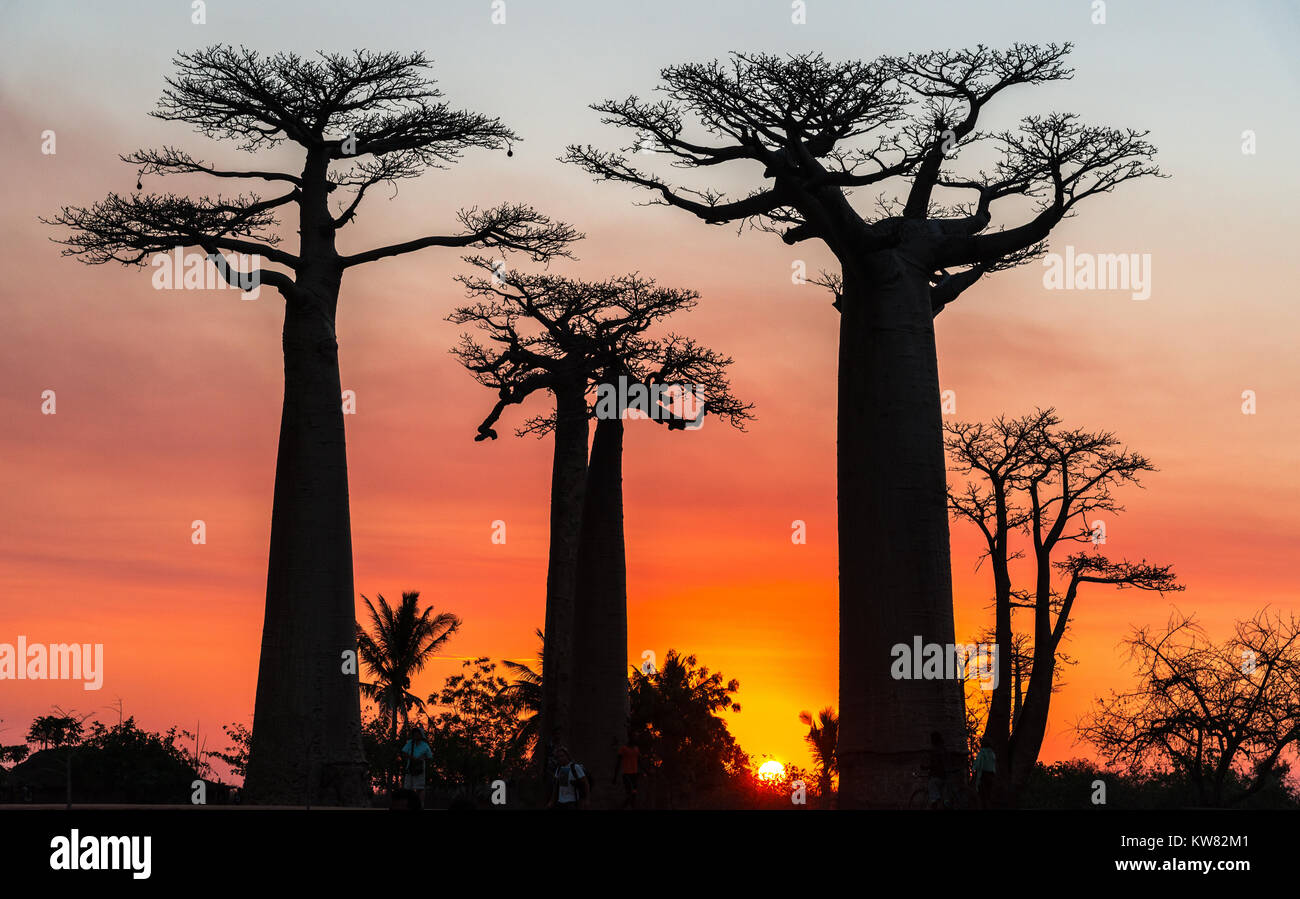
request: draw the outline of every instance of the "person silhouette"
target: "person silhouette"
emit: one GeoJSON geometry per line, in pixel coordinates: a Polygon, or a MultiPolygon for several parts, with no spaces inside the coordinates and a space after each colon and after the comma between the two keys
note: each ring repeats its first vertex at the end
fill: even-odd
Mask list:
{"type": "Polygon", "coordinates": [[[627,739],[622,746],[617,749],[615,761],[615,774],[611,784],[616,783],[620,772],[622,775],[625,795],[622,808],[635,808],[638,792],[640,749],[631,733],[629,733],[627,739]]]}
{"type": "Polygon", "coordinates": [[[400,750],[405,759],[405,769],[404,788],[415,793],[422,808],[424,803],[426,786],[427,760],[432,758],[432,752],[421,728],[416,726],[411,728],[408,740],[400,750]]]}
{"type": "Polygon", "coordinates": [[[562,810],[571,810],[584,807],[590,791],[590,781],[582,765],[573,760],[567,748],[559,745],[555,751],[557,765],[553,772],[551,794],[547,807],[562,810]]]}
{"type": "Polygon", "coordinates": [[[931,746],[928,763],[928,774],[929,808],[936,809],[947,806],[945,791],[947,776],[946,752],[942,734],[935,730],[930,736],[931,746]]]}
{"type": "Polygon", "coordinates": [[[984,738],[981,743],[981,747],[974,760],[975,787],[981,808],[991,808],[997,768],[995,752],[989,744],[988,738],[984,738]]]}

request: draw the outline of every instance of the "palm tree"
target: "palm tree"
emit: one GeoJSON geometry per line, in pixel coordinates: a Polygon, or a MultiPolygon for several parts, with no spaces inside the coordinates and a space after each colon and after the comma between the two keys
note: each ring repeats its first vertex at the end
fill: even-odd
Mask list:
{"type": "Polygon", "coordinates": [[[543,700],[542,682],[545,647],[545,636],[541,628],[534,630],[540,642],[535,669],[526,663],[502,660],[503,666],[515,675],[515,681],[501,691],[515,697],[526,714],[521,719],[513,741],[521,758],[540,745],[540,725],[543,700]]]}
{"type": "Polygon", "coordinates": [[[819,793],[823,806],[829,807],[832,794],[832,778],[837,772],[836,744],[838,740],[839,720],[834,708],[829,706],[821,709],[815,722],[810,712],[800,712],[800,721],[809,726],[809,732],[804,737],[810,748],[818,775],[819,793]]]}
{"type": "Polygon", "coordinates": [[[449,612],[434,613],[433,605],[419,610],[419,591],[403,592],[400,604],[395,609],[378,593],[378,608],[363,595],[370,614],[372,635],[357,624],[357,643],[360,657],[375,682],[359,684],[363,696],[376,702],[382,713],[390,722],[390,739],[397,740],[400,724],[409,723],[409,713],[412,708],[424,709],[424,701],[409,691],[412,676],[421,671],[430,658],[440,650],[461,625],[459,617],[449,612]]]}

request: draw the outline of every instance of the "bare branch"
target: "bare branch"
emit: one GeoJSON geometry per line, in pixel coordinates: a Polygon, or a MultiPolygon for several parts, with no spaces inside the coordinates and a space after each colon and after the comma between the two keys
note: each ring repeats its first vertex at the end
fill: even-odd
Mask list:
{"type": "Polygon", "coordinates": [[[537,261],[545,262],[557,257],[571,257],[570,244],[583,237],[566,223],[556,222],[528,206],[520,204],[503,204],[491,209],[481,211],[476,208],[462,211],[457,215],[464,229],[460,234],[444,236],[430,236],[342,257],[341,264],[346,268],[431,247],[481,247],[520,252],[537,261]]]}
{"type": "Polygon", "coordinates": [[[63,256],[77,256],[90,264],[102,264],[110,261],[141,266],[150,255],[179,247],[198,246],[208,250],[225,250],[257,255],[292,269],[299,264],[296,256],[276,248],[280,238],[269,230],[278,224],[272,210],[293,200],[297,191],[266,202],[254,197],[192,199],[171,194],[122,196],[115,193],[90,207],[63,207],[53,218],[40,220],[44,223],[73,229],[68,237],[55,241],[64,245],[63,256]]]}
{"type": "Polygon", "coordinates": [[[302,186],[301,177],[287,173],[266,171],[232,171],[214,169],[179,148],[165,146],[157,150],[140,150],[119,157],[125,162],[139,166],[139,176],[155,174],[159,175],[200,173],[219,178],[235,178],[283,181],[302,186]]]}

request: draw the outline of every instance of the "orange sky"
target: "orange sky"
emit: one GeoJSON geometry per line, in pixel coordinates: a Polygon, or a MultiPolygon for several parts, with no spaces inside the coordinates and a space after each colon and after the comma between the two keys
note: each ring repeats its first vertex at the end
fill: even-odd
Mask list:
{"type": "MultiPolygon", "coordinates": [[[[134,174],[114,154],[164,140],[232,164],[200,137],[144,118],[160,87],[170,44],[110,88],[103,107],[34,80],[5,83],[0,152],[7,204],[1,215],[0,352],[0,642],[104,642],[106,685],[96,694],[69,683],[5,682],[0,688],[0,742],[18,743],[32,717],[57,704],[110,719],[116,699],[149,728],[252,720],[281,384],[278,295],[242,302],[234,291],[153,291],[148,273],[59,260],[36,216],[133,186],[134,174]],[[41,130],[58,129],[58,155],[39,154],[41,130]],[[207,545],[190,544],[191,520],[206,521],[207,545]],[[57,390],[57,415],[39,413],[44,389],[57,390]]],[[[1045,292],[1039,265],[985,279],[938,319],[942,387],[957,391],[957,418],[972,420],[1054,404],[1067,424],[1112,430],[1159,466],[1108,529],[1109,552],[1174,564],[1189,590],[1169,598],[1094,588],[1079,601],[1069,650],[1079,661],[1054,704],[1045,760],[1085,754],[1068,729],[1094,696],[1129,683],[1119,643],[1132,624],[1162,623],[1174,605],[1198,614],[1216,637],[1263,605],[1294,609],[1298,420],[1295,168],[1289,165],[1292,125],[1247,109],[1201,109],[1193,126],[1155,95],[1098,95],[1088,87],[1115,75],[1086,47],[1070,86],[1007,100],[1013,115],[1057,104],[1127,124],[1150,125],[1170,180],[1139,183],[1088,201],[1054,235],[1054,248],[1153,254],[1154,293],[1141,303],[1122,293],[1045,292]],[[1239,132],[1261,129],[1261,155],[1240,155],[1239,132]],[[1240,414],[1242,390],[1258,392],[1258,415],[1240,414]]],[[[371,200],[344,245],[349,250],[450,227],[456,207],[520,199],[574,223],[590,237],[562,270],[597,278],[632,270],[702,292],[701,306],[672,325],[735,357],[734,390],[758,408],[746,435],[709,420],[697,433],[629,423],[625,460],[630,662],[677,647],[742,684],[731,726],[745,750],[807,764],[797,713],[836,702],[834,399],[835,314],[821,288],[790,283],[792,261],[828,268],[825,250],[703,225],[671,210],[635,208],[630,190],[591,182],[553,160],[567,140],[613,141],[580,104],[623,89],[583,86],[566,125],[517,147],[514,160],[487,153],[371,200]],[[790,543],[791,520],[808,522],[808,545],[790,543]]],[[[357,392],[357,413],[347,419],[357,591],[371,596],[415,589],[466,624],[415,688],[425,695],[466,656],[532,658],[543,612],[550,443],[507,435],[544,401],[510,413],[497,443],[471,441],[491,398],[447,354],[458,329],[442,320],[461,296],[451,276],[465,269],[453,253],[429,252],[356,269],[345,280],[338,325],[344,386],[357,392]],[[495,519],[507,522],[507,544],[490,542],[495,519]]],[[[975,572],[975,535],[958,525],[952,546],[959,636],[968,637],[987,622],[988,569],[975,572]]],[[[511,123],[518,99],[486,105],[511,123]]]]}

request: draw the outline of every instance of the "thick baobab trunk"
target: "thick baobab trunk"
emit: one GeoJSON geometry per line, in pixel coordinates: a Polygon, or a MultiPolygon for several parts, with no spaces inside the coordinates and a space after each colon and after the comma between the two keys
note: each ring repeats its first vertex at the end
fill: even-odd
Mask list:
{"type": "Polygon", "coordinates": [[[938,644],[946,649],[954,642],[946,488],[935,342],[927,276],[895,252],[882,252],[845,267],[841,312],[837,440],[840,597],[840,725],[837,755],[841,774],[841,807],[893,807],[905,805],[927,760],[932,731],[943,735],[950,775],[965,770],[963,682],[956,679],[895,679],[891,673],[895,645],[938,644]]]}
{"type": "MultiPolygon", "coordinates": [[[[1011,756],[1009,802],[1016,803],[1032,774],[1038,758],[1047,727],[1054,676],[1055,654],[1054,649],[1041,653],[1036,652],[1023,707],[1016,721],[1010,747],[1011,756]]],[[[1050,642],[1041,645],[1051,646],[1050,642]]]]}
{"type": "Polygon", "coordinates": [[[571,737],[572,720],[570,716],[574,630],[574,600],[585,485],[589,427],[585,376],[581,376],[554,389],[556,405],[550,515],[550,533],[545,612],[541,729],[539,736],[539,764],[543,767],[557,729],[560,742],[571,737]]]}
{"type": "Polygon", "coordinates": [[[362,805],[365,763],[361,737],[347,472],[338,355],[333,323],[338,278],[301,288],[298,297],[287,299],[284,331],[285,389],[274,492],[265,613],[246,794],[255,803],[362,805]]]}
{"type": "Polygon", "coordinates": [[[573,756],[590,769],[594,789],[592,802],[595,807],[613,807],[618,804],[604,777],[626,735],[628,715],[628,678],[626,560],[623,523],[622,468],[623,420],[617,418],[600,420],[595,429],[587,475],[575,605],[576,636],[573,661],[573,756]]]}
{"type": "MultiPolygon", "coordinates": [[[[1014,653],[1011,614],[1010,578],[1006,558],[1004,538],[1000,536],[992,558],[995,584],[995,641],[996,683],[991,700],[983,740],[994,752],[997,769],[994,784],[994,800],[997,805],[1011,804],[1009,790],[1011,765],[1010,746],[1013,683],[1012,662],[1014,653]]],[[[1005,534],[1006,513],[1004,503],[999,501],[997,528],[999,535],[1005,534]]]]}
{"type": "MultiPolygon", "coordinates": [[[[1050,538],[1036,553],[1037,572],[1035,590],[1033,664],[1023,706],[1017,719],[1011,742],[1011,801],[1015,802],[1028,780],[1036,764],[1046,730],[1054,675],[1056,642],[1053,638],[1051,618],[1051,548],[1055,538],[1050,538]]],[[[1068,608],[1061,613],[1068,615],[1068,608]]]]}

